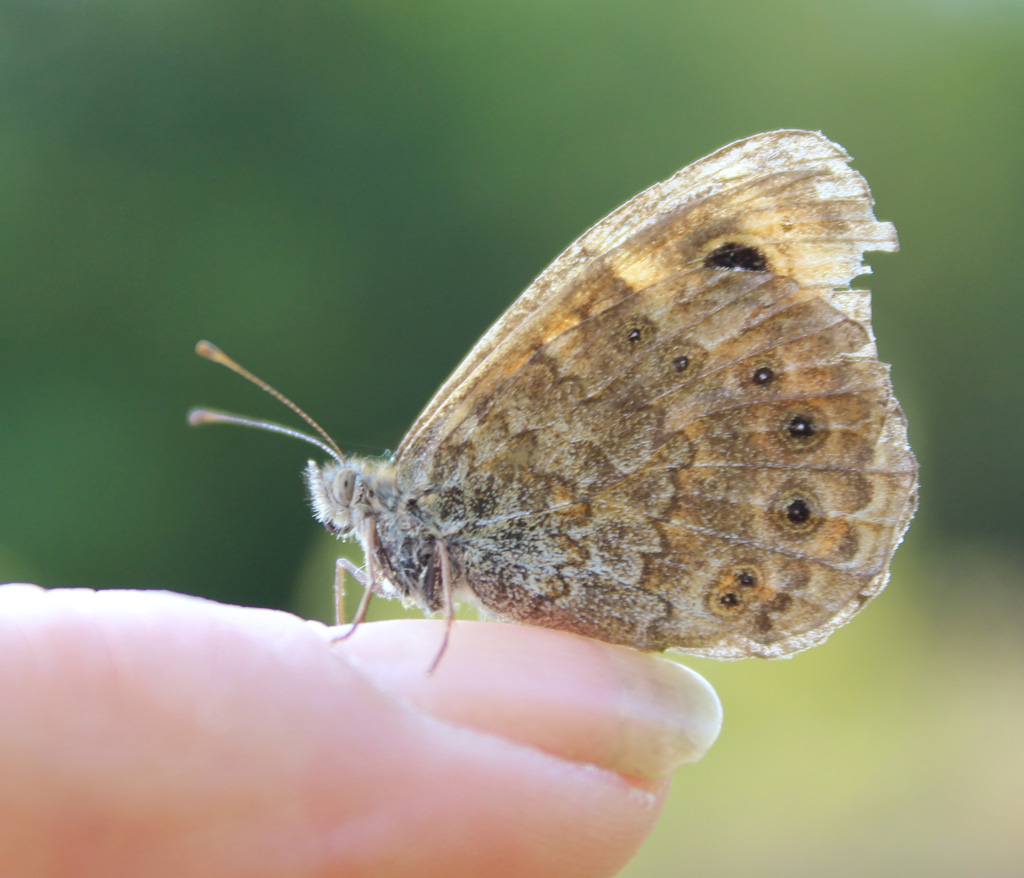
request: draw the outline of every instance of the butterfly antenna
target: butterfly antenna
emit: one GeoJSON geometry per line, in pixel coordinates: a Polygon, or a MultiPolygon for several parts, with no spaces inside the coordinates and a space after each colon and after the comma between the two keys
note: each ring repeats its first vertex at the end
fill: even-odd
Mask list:
{"type": "Polygon", "coordinates": [[[246,369],[212,343],[202,339],[195,345],[195,351],[199,356],[226,367],[266,392],[293,411],[321,437],[323,441],[275,423],[255,420],[208,409],[194,409],[189,415],[189,424],[196,425],[214,423],[229,423],[254,427],[280,433],[302,439],[318,446],[340,463],[345,464],[345,458],[338,445],[318,423],[296,404],[273,387],[246,369]]]}

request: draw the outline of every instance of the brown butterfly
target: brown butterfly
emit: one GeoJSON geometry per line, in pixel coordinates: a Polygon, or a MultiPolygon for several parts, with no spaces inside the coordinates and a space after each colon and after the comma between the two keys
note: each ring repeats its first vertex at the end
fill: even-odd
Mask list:
{"type": "MultiPolygon", "coordinates": [[[[451,619],[454,599],[470,595],[493,617],[566,630],[647,650],[672,648],[715,658],[782,657],[821,642],[885,586],[891,558],[916,508],[917,469],[886,365],[877,360],[867,291],[849,289],[867,250],[897,250],[895,228],[874,218],[869,188],[843,149],[818,133],[783,129],[733,143],[636,196],[584,234],[554,261],[484,336],[415,422],[391,460],[349,459],[310,418],[333,462],[305,469],[315,515],[333,534],[357,537],[366,552],[365,593],[407,599],[451,619]]],[[[200,409],[192,422],[257,422],[200,409]]],[[[253,377],[207,342],[199,353],[253,377]]]]}

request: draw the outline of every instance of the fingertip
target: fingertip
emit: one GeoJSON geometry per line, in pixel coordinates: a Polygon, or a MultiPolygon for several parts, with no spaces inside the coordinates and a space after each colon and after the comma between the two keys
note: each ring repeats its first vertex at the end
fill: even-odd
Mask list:
{"type": "Polygon", "coordinates": [[[697,761],[715,741],[721,726],[721,705],[712,687],[696,672],[664,658],[570,634],[531,627],[491,623],[455,622],[448,648],[434,673],[427,673],[443,633],[440,622],[403,620],[362,626],[354,636],[334,647],[383,687],[439,718],[537,748],[563,759],[597,766],[631,778],[664,778],[683,765],[697,761]]]}

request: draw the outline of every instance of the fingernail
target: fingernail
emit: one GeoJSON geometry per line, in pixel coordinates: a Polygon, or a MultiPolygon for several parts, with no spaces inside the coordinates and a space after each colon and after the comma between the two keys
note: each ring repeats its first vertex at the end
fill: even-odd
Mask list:
{"type": "Polygon", "coordinates": [[[665,777],[680,767],[698,761],[713,744],[722,728],[722,709],[717,693],[704,678],[691,669],[661,657],[620,649],[615,664],[615,681],[621,693],[620,713],[621,723],[617,736],[610,739],[612,747],[602,762],[607,767],[624,774],[650,778],[665,777]]]}

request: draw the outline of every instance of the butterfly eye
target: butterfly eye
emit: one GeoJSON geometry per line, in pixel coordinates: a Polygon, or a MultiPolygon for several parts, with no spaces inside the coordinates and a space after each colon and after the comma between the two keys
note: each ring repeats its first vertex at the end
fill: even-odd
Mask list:
{"type": "Polygon", "coordinates": [[[346,467],[339,470],[335,477],[333,485],[335,498],[344,505],[350,505],[354,495],[356,480],[356,474],[354,470],[346,467]]]}

